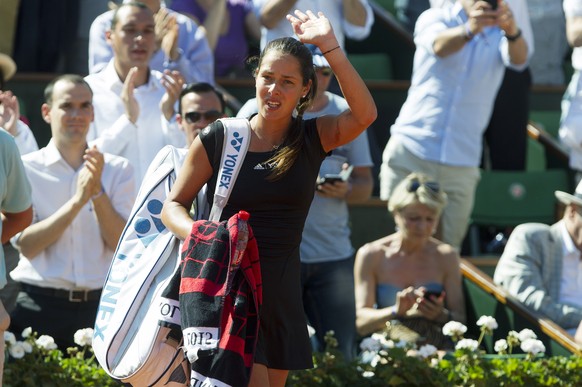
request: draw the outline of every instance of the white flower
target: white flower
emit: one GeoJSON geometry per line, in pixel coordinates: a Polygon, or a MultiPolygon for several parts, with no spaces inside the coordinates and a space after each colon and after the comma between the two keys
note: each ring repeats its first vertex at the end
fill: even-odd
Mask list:
{"type": "Polygon", "coordinates": [[[519,333],[514,330],[512,330],[508,332],[508,338],[512,338],[520,340],[519,339],[519,333]]]}
{"type": "Polygon", "coordinates": [[[530,329],[526,329],[528,328],[521,330],[518,334],[519,341],[523,343],[525,341],[529,339],[537,339],[537,337],[535,333],[530,329]]]}
{"type": "Polygon", "coordinates": [[[467,331],[467,327],[463,324],[459,322],[455,321],[449,321],[443,326],[442,331],[444,335],[449,336],[453,336],[457,337],[461,336],[467,331]]]}
{"type": "Polygon", "coordinates": [[[37,346],[44,349],[48,350],[52,350],[57,348],[57,346],[54,341],[54,340],[51,336],[45,335],[41,335],[36,341],[37,346]]]}
{"type": "Polygon", "coordinates": [[[409,346],[409,342],[403,339],[400,339],[395,342],[394,343],[394,347],[399,348],[407,348],[405,347],[409,346]]]}
{"type": "Polygon", "coordinates": [[[32,331],[32,328],[30,327],[28,327],[24,329],[21,334],[22,338],[27,338],[31,335],[32,331]]]}
{"type": "Polygon", "coordinates": [[[544,345],[540,340],[530,338],[523,341],[520,346],[523,351],[527,353],[529,353],[535,355],[539,353],[545,353],[546,349],[544,345]]]}
{"type": "Polygon", "coordinates": [[[28,353],[32,353],[33,349],[33,347],[30,342],[25,341],[23,342],[21,342],[21,343],[23,347],[25,352],[28,353]]]}
{"type": "Polygon", "coordinates": [[[494,317],[488,316],[481,316],[475,325],[483,327],[488,330],[491,331],[498,328],[498,324],[494,317]]]}
{"type": "Polygon", "coordinates": [[[374,372],[370,371],[364,371],[362,374],[362,376],[366,378],[371,378],[375,376],[374,372]]]}
{"type": "Polygon", "coordinates": [[[82,347],[85,346],[91,346],[94,332],[95,331],[91,328],[83,328],[85,329],[80,329],[75,332],[74,337],[74,342],[78,345],[82,347]]]}
{"type": "Polygon", "coordinates": [[[16,344],[16,338],[15,336],[12,332],[6,331],[4,333],[4,341],[10,345],[12,345],[16,344]]]}
{"type": "Polygon", "coordinates": [[[418,352],[418,356],[426,359],[427,358],[432,356],[437,353],[437,348],[434,346],[430,344],[426,344],[419,348],[418,352]]]}
{"type": "Polygon", "coordinates": [[[23,346],[22,347],[22,342],[16,342],[16,343],[10,346],[9,349],[9,355],[16,359],[20,359],[24,357],[25,353],[25,350],[23,346]]]}
{"type": "Polygon", "coordinates": [[[381,349],[381,345],[379,341],[372,337],[366,337],[361,341],[360,345],[360,349],[363,351],[377,352],[381,349]]]}
{"type": "Polygon", "coordinates": [[[391,340],[387,339],[385,334],[380,333],[374,333],[370,336],[377,341],[378,341],[382,348],[394,348],[394,342],[391,340]]]}
{"type": "Polygon", "coordinates": [[[376,354],[370,361],[370,365],[375,368],[378,364],[379,363],[381,362],[382,358],[380,355],[376,354]]]}
{"type": "Polygon", "coordinates": [[[477,350],[479,345],[477,341],[472,339],[462,339],[456,344],[455,349],[468,349],[472,351],[476,351],[477,350]]]}
{"type": "Polygon", "coordinates": [[[510,330],[507,336],[507,340],[508,346],[513,347],[517,346],[520,342],[519,335],[519,333],[513,330],[510,330]]]}
{"type": "Polygon", "coordinates": [[[497,340],[494,345],[494,350],[498,353],[506,351],[508,348],[508,344],[506,340],[504,339],[499,339],[501,340],[497,340]]]}

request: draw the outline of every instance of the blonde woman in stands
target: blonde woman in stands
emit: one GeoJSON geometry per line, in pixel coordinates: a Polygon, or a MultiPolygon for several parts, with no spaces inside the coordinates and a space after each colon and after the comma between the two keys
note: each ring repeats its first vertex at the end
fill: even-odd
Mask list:
{"type": "Polygon", "coordinates": [[[450,348],[451,342],[441,334],[442,325],[451,320],[465,322],[464,298],[461,286],[460,257],[453,247],[434,238],[440,215],[446,204],[446,195],[438,184],[425,174],[411,173],[395,189],[389,201],[389,211],[393,214],[397,228],[395,233],[364,245],[357,252],[355,268],[356,324],[359,334],[366,335],[384,329],[389,321],[390,334],[392,338],[431,344],[440,349],[450,348]]]}

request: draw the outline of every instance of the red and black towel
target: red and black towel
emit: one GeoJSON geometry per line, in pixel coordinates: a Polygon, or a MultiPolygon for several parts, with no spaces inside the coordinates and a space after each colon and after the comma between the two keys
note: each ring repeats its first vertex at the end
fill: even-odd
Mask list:
{"type": "Polygon", "coordinates": [[[182,330],[184,338],[184,349],[191,364],[191,381],[196,385],[206,385],[204,382],[219,386],[247,386],[253,363],[259,328],[259,310],[262,300],[261,276],[257,244],[249,225],[248,230],[248,243],[240,265],[233,264],[238,235],[239,213],[227,220],[219,223],[203,220],[194,222],[190,236],[184,241],[182,250],[181,277],[179,297],[182,330]]]}

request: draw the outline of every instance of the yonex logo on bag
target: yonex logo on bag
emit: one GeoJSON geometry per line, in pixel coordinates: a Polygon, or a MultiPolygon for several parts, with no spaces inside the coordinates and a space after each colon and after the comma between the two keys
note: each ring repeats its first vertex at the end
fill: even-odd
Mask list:
{"type": "Polygon", "coordinates": [[[231,146],[227,148],[221,169],[219,187],[225,189],[229,189],[229,185],[233,178],[233,174],[241,148],[244,139],[239,132],[234,132],[233,135],[234,139],[230,143],[231,146]]]}
{"type": "Polygon", "coordinates": [[[134,228],[137,236],[146,248],[157,236],[157,235],[166,229],[165,225],[162,222],[160,217],[163,205],[162,201],[157,199],[153,199],[146,204],[150,215],[150,219],[140,217],[135,219],[134,228]],[[152,233],[150,232],[152,228],[152,222],[158,232],[152,233]]]}
{"type": "Polygon", "coordinates": [[[231,144],[236,151],[239,152],[240,152],[241,146],[244,139],[240,134],[239,132],[234,132],[233,135],[234,139],[231,142],[231,144]]]}

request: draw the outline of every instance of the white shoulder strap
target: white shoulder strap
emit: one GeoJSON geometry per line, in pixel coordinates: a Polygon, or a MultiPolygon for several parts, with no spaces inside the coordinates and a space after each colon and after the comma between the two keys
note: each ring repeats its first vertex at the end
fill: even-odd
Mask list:
{"type": "Polygon", "coordinates": [[[210,213],[209,220],[214,221],[219,221],[223,209],[227,202],[240,170],[247,152],[250,143],[251,135],[251,131],[249,121],[245,118],[225,118],[220,120],[224,127],[225,133],[219,172],[216,184],[212,209],[210,213]]]}

